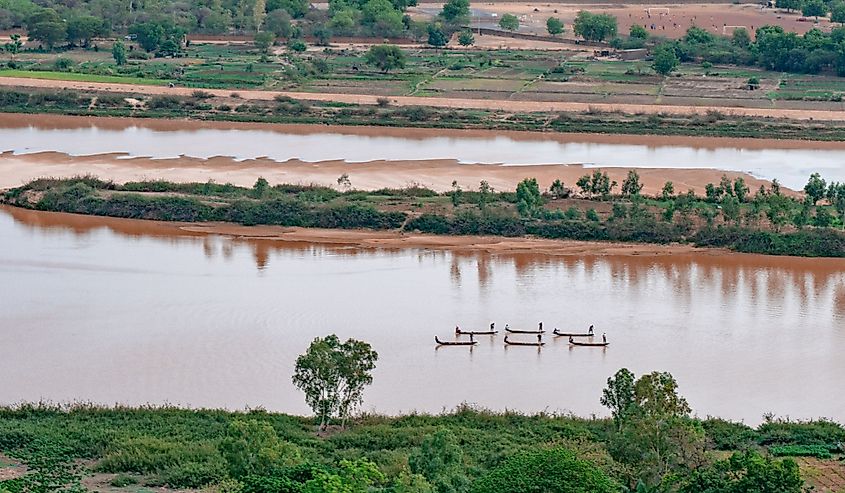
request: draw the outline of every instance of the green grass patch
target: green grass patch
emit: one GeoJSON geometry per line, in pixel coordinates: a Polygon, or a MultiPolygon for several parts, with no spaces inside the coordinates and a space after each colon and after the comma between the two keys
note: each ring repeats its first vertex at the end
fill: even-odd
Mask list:
{"type": "Polygon", "coordinates": [[[168,80],[161,80],[133,77],[98,75],[66,72],[46,71],[34,71],[8,69],[4,70],[0,70],[0,77],[11,77],[52,80],[83,82],[109,83],[139,84],[144,85],[164,85],[168,83],[168,80]]]}

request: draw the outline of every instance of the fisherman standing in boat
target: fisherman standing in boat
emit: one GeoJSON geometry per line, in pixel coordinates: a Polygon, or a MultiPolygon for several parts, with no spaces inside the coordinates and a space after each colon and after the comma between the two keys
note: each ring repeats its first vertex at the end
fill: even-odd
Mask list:
{"type": "Polygon", "coordinates": [[[590,325],[588,332],[589,335],[593,335],[594,333],[594,326],[592,325],[590,325]]]}
{"type": "Polygon", "coordinates": [[[459,325],[458,327],[456,324],[455,333],[457,335],[461,334],[460,333],[459,325]]]}
{"type": "Polygon", "coordinates": [[[537,330],[542,331],[543,329],[543,322],[539,322],[539,329],[537,330]]]}
{"type": "Polygon", "coordinates": [[[494,330],[495,322],[492,322],[490,325],[490,331],[493,332],[494,330]]]}
{"type": "Polygon", "coordinates": [[[602,336],[603,343],[607,344],[606,333],[603,333],[602,336]]]}
{"type": "Polygon", "coordinates": [[[574,344],[574,340],[572,336],[569,336],[569,342],[570,344],[574,344]]]}
{"type": "Polygon", "coordinates": [[[537,340],[538,344],[541,344],[542,342],[542,334],[538,334],[537,336],[537,340]]]}
{"type": "Polygon", "coordinates": [[[472,333],[468,334],[470,335],[470,343],[474,343],[474,334],[472,333]]]}

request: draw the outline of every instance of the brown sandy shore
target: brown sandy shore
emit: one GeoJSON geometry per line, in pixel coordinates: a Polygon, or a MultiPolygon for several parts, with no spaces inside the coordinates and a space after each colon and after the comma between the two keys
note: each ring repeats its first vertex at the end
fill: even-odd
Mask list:
{"type": "MultiPolygon", "coordinates": [[[[414,96],[391,96],[391,104],[399,106],[426,106],[444,108],[479,109],[518,112],[580,112],[597,111],[635,114],[704,115],[711,110],[734,116],[784,118],[798,120],[845,121],[845,111],[831,110],[808,110],[765,108],[747,108],[722,106],[658,105],[614,103],[588,103],[561,101],[551,102],[479,99],[422,97],[414,96]]],[[[105,83],[51,80],[10,77],[0,77],[0,86],[30,88],[69,89],[155,95],[168,95],[190,96],[196,89],[192,88],[114,83],[105,83]]],[[[338,102],[352,104],[375,104],[381,96],[365,94],[314,93],[283,91],[203,89],[217,97],[228,97],[234,92],[238,92],[240,100],[271,100],[280,95],[302,100],[338,102]]]]}
{"type": "MultiPolygon", "coordinates": [[[[347,174],[354,189],[373,190],[384,188],[400,188],[418,185],[440,192],[450,191],[454,180],[464,189],[476,189],[481,180],[486,180],[496,190],[513,191],[521,180],[528,177],[537,178],[542,188],[548,188],[556,178],[573,187],[579,177],[596,169],[606,171],[611,179],[621,184],[630,168],[585,168],[579,165],[556,165],[512,166],[489,164],[459,164],[456,160],[378,161],[351,164],[344,161],[326,161],[314,163],[292,160],[281,163],[267,159],[237,161],[227,157],[205,159],[184,157],[171,159],[125,158],[114,154],[75,157],[53,151],[22,155],[0,154],[0,188],[12,188],[42,177],[65,178],[82,175],[92,175],[119,183],[131,181],[162,180],[179,183],[211,181],[251,187],[259,176],[274,184],[320,185],[337,188],[337,177],[347,174]]],[[[686,192],[689,188],[702,195],[706,183],[717,183],[724,174],[732,179],[741,175],[752,190],[771,183],[744,173],[706,169],[636,168],[644,185],[643,193],[651,195],[659,194],[665,181],[672,181],[677,192],[686,192]]]]}
{"type": "MultiPolygon", "coordinates": [[[[487,180],[496,190],[514,190],[518,182],[527,177],[535,177],[546,188],[557,178],[572,186],[582,174],[592,171],[577,165],[510,166],[487,164],[460,164],[454,160],[378,161],[351,164],[344,161],[307,162],[292,160],[282,163],[267,159],[237,161],[229,157],[216,157],[208,159],[184,157],[169,159],[127,158],[113,154],[76,157],[54,152],[22,154],[0,153],[0,188],[12,188],[41,177],[67,177],[89,174],[120,183],[157,179],[175,182],[205,182],[209,180],[250,187],[260,175],[272,183],[336,186],[339,175],[348,174],[353,187],[363,190],[421,185],[441,192],[451,190],[453,180],[466,189],[475,189],[481,180],[487,180]]],[[[511,131],[414,129],[216,122],[37,115],[0,114],[0,128],[22,128],[32,126],[49,129],[70,129],[94,126],[116,130],[135,126],[163,131],[216,128],[261,129],[295,134],[330,133],[388,136],[416,139],[438,136],[481,137],[506,136],[515,140],[540,140],[647,145],[651,146],[670,145],[710,149],[722,147],[737,147],[751,149],[845,149],[845,142],[825,142],[754,139],[578,134],[549,134],[511,131]]],[[[637,168],[646,194],[658,194],[666,181],[672,181],[678,193],[691,189],[701,194],[706,183],[717,183],[723,174],[731,178],[742,176],[752,190],[769,183],[744,173],[707,169],[637,168]]],[[[630,168],[603,168],[613,181],[622,182],[630,168]]]]}

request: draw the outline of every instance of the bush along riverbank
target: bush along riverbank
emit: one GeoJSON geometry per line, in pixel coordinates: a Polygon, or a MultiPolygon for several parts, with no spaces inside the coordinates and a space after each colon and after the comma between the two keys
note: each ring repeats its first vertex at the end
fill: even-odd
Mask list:
{"type": "Polygon", "coordinates": [[[629,114],[596,110],[569,113],[527,112],[518,113],[488,110],[440,108],[427,106],[392,106],[388,104],[359,105],[343,103],[298,100],[283,96],[270,100],[250,100],[228,97],[214,97],[208,92],[196,90],[193,96],[162,95],[152,96],[132,92],[120,93],[93,91],[0,89],[0,112],[148,118],[186,118],[215,121],[348,125],[509,130],[545,132],[692,136],[840,141],[845,139],[845,122],[802,121],[786,119],[743,117],[715,111],[703,115],[629,114]]]}
{"type": "Polygon", "coordinates": [[[148,486],[160,491],[203,488],[206,493],[501,493],[528,491],[555,493],[612,493],[635,492],[676,493],[801,493],[830,479],[817,472],[845,470],[842,458],[845,428],[831,421],[790,422],[769,417],[758,428],[714,418],[695,419],[671,374],[656,371],[637,377],[624,368],[609,379],[599,401],[610,410],[611,418],[587,419],[567,415],[498,413],[463,407],[442,415],[413,414],[395,417],[368,415],[349,418],[344,426],[336,416],[326,428],[315,426],[319,419],[259,411],[239,412],[166,408],[103,408],[87,405],[57,407],[42,404],[0,408],[0,493],[108,491],[139,491],[148,486]]]}
{"type": "MultiPolygon", "coordinates": [[[[657,243],[689,243],[699,246],[728,248],[739,252],[818,257],[845,257],[845,234],[842,230],[845,211],[845,184],[828,183],[816,174],[809,179],[803,198],[783,195],[777,182],[752,194],[740,178],[707,185],[704,198],[688,192],[676,196],[672,183],[667,181],[659,197],[642,196],[638,173],[631,171],[616,195],[616,187],[600,170],[579,179],[577,193],[556,180],[543,192],[535,179],[525,179],[514,192],[495,192],[483,181],[477,190],[463,190],[455,186],[452,191],[440,194],[421,187],[369,191],[343,190],[314,186],[272,185],[260,178],[252,188],[206,183],[132,182],[120,185],[90,177],[57,180],[41,179],[5,192],[2,201],[11,205],[42,210],[126,218],[192,222],[222,221],[250,225],[272,225],[323,228],[394,230],[444,235],[490,235],[516,237],[529,235],[549,239],[657,243]]],[[[349,186],[343,175],[337,182],[349,186]]]]}

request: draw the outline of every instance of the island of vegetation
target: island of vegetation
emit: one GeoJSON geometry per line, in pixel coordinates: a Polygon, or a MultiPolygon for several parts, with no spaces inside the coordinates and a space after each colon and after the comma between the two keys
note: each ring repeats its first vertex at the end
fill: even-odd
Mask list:
{"type": "Polygon", "coordinates": [[[831,421],[792,422],[768,416],[757,428],[720,419],[694,417],[672,374],[657,371],[637,377],[624,367],[609,378],[599,400],[610,412],[610,418],[581,418],[570,415],[499,413],[464,406],[442,415],[412,414],[394,417],[356,414],[379,356],[367,342],[328,336],[315,339],[296,362],[293,383],[302,390],[316,417],[309,418],[259,411],[188,410],[167,407],[107,408],[85,405],[58,406],[29,404],[0,408],[0,493],[103,491],[140,491],[139,486],[164,491],[192,489],[221,493],[501,493],[530,492],[563,493],[802,493],[831,479],[813,472],[822,469],[835,470],[842,459],[845,428],[831,421]]]}
{"type": "Polygon", "coordinates": [[[666,182],[657,196],[644,196],[637,170],[631,170],[621,185],[610,180],[605,172],[596,170],[579,178],[573,191],[558,179],[542,190],[536,179],[527,178],[518,184],[515,192],[498,192],[482,180],[477,190],[462,190],[456,183],[450,192],[440,193],[417,186],[405,188],[362,191],[353,189],[346,174],[338,178],[338,188],[292,185],[272,185],[260,177],[252,188],[213,183],[128,182],[121,185],[91,177],[37,180],[5,192],[1,198],[5,204],[40,210],[126,218],[189,222],[227,222],[248,225],[268,225],[324,228],[388,230],[446,235],[489,235],[510,237],[531,236],[552,239],[654,243],[689,243],[699,246],[728,248],[738,252],[819,257],[845,257],[845,235],[842,231],[845,214],[845,184],[829,183],[816,173],[809,178],[802,195],[784,193],[776,180],[752,192],[741,177],[707,184],[704,196],[676,191],[672,182],[666,182]]]}

